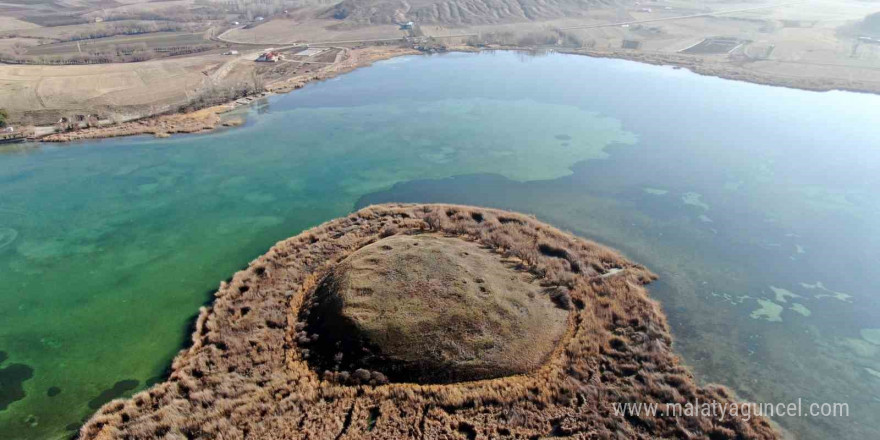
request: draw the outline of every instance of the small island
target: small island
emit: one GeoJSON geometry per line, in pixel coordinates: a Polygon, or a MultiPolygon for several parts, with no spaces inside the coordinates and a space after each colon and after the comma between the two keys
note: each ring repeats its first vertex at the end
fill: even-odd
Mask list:
{"type": "Polygon", "coordinates": [[[392,205],[372,206],[284,240],[219,287],[214,304],[201,310],[190,346],[179,354],[166,381],[131,397],[106,403],[80,430],[81,439],[224,438],[528,438],[559,437],[626,438],[774,439],[780,436],[765,418],[699,414],[642,416],[615,413],[614,404],[633,403],[737,402],[732,393],[720,385],[700,386],[672,350],[670,331],[659,305],[650,299],[644,286],[656,278],[647,268],[630,262],[611,249],[567,234],[525,215],[491,209],[449,205],[392,205]]]}

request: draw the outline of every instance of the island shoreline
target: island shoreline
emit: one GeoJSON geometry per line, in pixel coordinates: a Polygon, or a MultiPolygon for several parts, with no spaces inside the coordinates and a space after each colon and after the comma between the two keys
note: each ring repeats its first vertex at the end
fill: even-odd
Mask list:
{"type": "MultiPolygon", "coordinates": [[[[521,409],[526,416],[542,421],[543,407],[566,401],[558,396],[573,395],[577,381],[588,382],[594,391],[580,397],[607,404],[617,402],[615,396],[643,395],[661,383],[687,397],[738,405],[744,403],[732,390],[722,385],[699,382],[672,347],[673,339],[660,303],[651,297],[646,286],[658,277],[642,265],[628,260],[617,251],[540,222],[533,216],[496,209],[463,205],[394,203],[369,206],[313,227],[278,243],[220,285],[209,304],[199,309],[189,344],[176,354],[165,380],[131,397],[108,402],[85,421],[78,434],[83,439],[119,438],[133,433],[193,429],[188,425],[226,428],[212,423],[219,408],[229,407],[231,399],[220,389],[243,390],[233,396],[240,411],[228,411],[224,419],[247,430],[254,419],[273,426],[269,431],[277,434],[290,426],[276,423],[284,418],[254,418],[247,412],[263,410],[283,400],[288,407],[317,408],[318,418],[300,417],[296,432],[320,432],[328,428],[319,421],[358,406],[386,408],[383,417],[392,418],[387,405],[415,407],[481,408],[483,399],[493,402],[483,408],[503,405],[526,408],[535,394],[546,395],[540,410],[521,409]],[[338,374],[312,370],[305,362],[310,351],[295,343],[302,335],[299,311],[332,266],[360,248],[392,236],[421,235],[429,232],[481,244],[559,287],[557,273],[572,273],[579,282],[564,290],[569,305],[568,331],[541,367],[527,374],[438,385],[415,382],[388,383],[377,380],[356,384],[337,383],[338,374]],[[649,382],[606,379],[612,376],[630,377],[632,352],[649,360],[649,382]],[[512,241],[527,230],[535,230],[536,240],[529,245],[512,241]],[[212,406],[204,406],[188,395],[212,396],[212,406]],[[630,319],[624,323],[615,318],[617,310],[626,310],[630,319]],[[277,397],[261,406],[252,402],[266,395],[277,397]],[[170,403],[182,417],[165,418],[170,403]],[[559,266],[547,266],[554,257],[568,262],[559,266]],[[592,380],[601,369],[606,380],[592,380]],[[270,325],[248,325],[259,320],[270,325]],[[298,387],[288,393],[290,383],[298,387]]],[[[715,435],[736,433],[748,438],[788,439],[787,433],[771,420],[762,416],[750,418],[697,415],[704,431],[715,435]]],[[[607,411],[601,417],[621,420],[614,427],[633,434],[674,433],[677,422],[653,423],[648,433],[640,423],[607,411]]],[[[396,419],[401,423],[421,427],[429,410],[422,409],[396,419]]],[[[541,430],[540,423],[524,424],[518,430],[532,434],[541,430]]],[[[457,420],[467,424],[479,419],[461,410],[457,420]]],[[[393,428],[395,424],[371,425],[366,430],[393,428]]],[[[570,425],[572,433],[585,432],[586,427],[570,425]]],[[[344,423],[354,431],[364,426],[344,423]]]]}

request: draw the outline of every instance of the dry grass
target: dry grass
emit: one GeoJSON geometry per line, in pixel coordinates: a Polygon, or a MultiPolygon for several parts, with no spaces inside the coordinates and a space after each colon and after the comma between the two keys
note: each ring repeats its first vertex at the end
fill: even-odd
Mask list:
{"type": "Polygon", "coordinates": [[[39,26],[35,24],[24,21],[11,17],[0,16],[0,32],[4,32],[24,30],[39,28],[39,26]]]}
{"type": "Polygon", "coordinates": [[[359,379],[349,374],[359,369],[375,372],[395,382],[446,383],[532,372],[541,365],[566,331],[568,312],[555,304],[534,275],[517,269],[520,260],[503,258],[474,242],[424,233],[386,238],[359,249],[330,271],[299,313],[301,330],[297,342],[309,354],[308,363],[330,380],[342,375],[343,383],[359,379]]]}
{"type": "MultiPolygon", "coordinates": [[[[94,127],[52,134],[40,139],[44,142],[66,142],[80,140],[150,134],[161,138],[180,133],[196,133],[211,130],[221,124],[220,114],[231,109],[232,105],[218,105],[186,113],[178,113],[129,122],[125,122],[102,127],[94,127]]],[[[244,122],[240,120],[223,121],[223,126],[231,126],[240,125],[244,122]]]]}
{"type": "Polygon", "coordinates": [[[266,44],[289,44],[299,42],[307,42],[311,43],[320,42],[363,40],[402,38],[404,34],[397,25],[390,24],[369,26],[351,27],[341,26],[338,20],[316,18],[307,15],[302,17],[290,18],[277,18],[259,26],[245,29],[233,29],[223,35],[223,40],[231,42],[249,43],[258,42],[266,44]]]}
{"type": "Polygon", "coordinates": [[[731,394],[720,386],[699,387],[672,351],[669,329],[657,303],[649,299],[643,285],[655,278],[646,268],[629,262],[612,250],[562,232],[526,216],[489,209],[444,205],[379,205],[330,222],[279,243],[226,283],[222,283],[212,306],[201,311],[192,339],[192,346],[178,354],[168,381],[127,399],[108,403],[80,430],[82,439],[309,438],[518,438],[563,437],[622,439],[684,438],[707,439],[750,439],[779,438],[765,419],[719,418],[700,416],[641,418],[614,415],[612,402],[733,401],[731,394]],[[329,270],[352,253],[387,235],[427,232],[453,236],[484,245],[505,256],[517,259],[547,287],[564,288],[572,303],[568,331],[543,367],[531,374],[444,385],[424,385],[408,383],[349,386],[326,381],[308,366],[297,343],[297,315],[305,300],[329,270]],[[616,268],[625,269],[611,276],[600,276],[616,268]]]}
{"type": "Polygon", "coordinates": [[[153,114],[170,112],[190,103],[210,90],[238,88],[252,82],[253,61],[214,55],[206,55],[126,64],[71,66],[46,66],[0,65],[0,99],[16,121],[48,125],[54,123],[61,117],[71,117],[77,114],[96,114],[122,121],[153,114]]]}

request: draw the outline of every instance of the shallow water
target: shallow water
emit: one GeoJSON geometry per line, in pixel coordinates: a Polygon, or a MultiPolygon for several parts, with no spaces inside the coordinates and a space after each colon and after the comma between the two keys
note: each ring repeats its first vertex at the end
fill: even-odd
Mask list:
{"type": "Polygon", "coordinates": [[[701,379],[729,384],[746,398],[767,402],[848,402],[849,418],[777,418],[780,423],[803,438],[880,438],[880,359],[878,339],[880,296],[873,278],[880,258],[880,149],[880,97],[845,93],[816,93],[738,83],[629,62],[560,55],[529,57],[514,53],[398,58],[264,102],[252,110],[247,126],[216,133],[159,140],[139,138],[11,150],[0,156],[0,281],[0,371],[22,385],[23,395],[0,390],[9,407],[0,411],[0,431],[10,438],[61,438],[96,406],[156,382],[187,339],[189,321],[220,282],[279,240],[366,203],[384,201],[439,201],[488,205],[519,210],[618,248],[663,277],[651,290],[668,312],[679,350],[701,379]]]}

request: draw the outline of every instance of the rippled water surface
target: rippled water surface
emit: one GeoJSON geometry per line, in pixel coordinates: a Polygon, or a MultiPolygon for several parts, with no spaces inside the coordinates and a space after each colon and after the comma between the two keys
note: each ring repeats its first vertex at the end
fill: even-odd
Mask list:
{"type": "Polygon", "coordinates": [[[7,147],[0,154],[0,426],[3,438],[63,438],[102,403],[160,381],[174,354],[186,343],[189,323],[219,283],[279,240],[365,204],[388,201],[440,201],[494,206],[529,212],[546,221],[617,248],[662,276],[651,290],[669,315],[679,351],[701,379],[730,385],[745,398],[763,402],[847,402],[851,413],[845,418],[776,418],[779,423],[802,438],[880,438],[880,270],[880,97],[847,93],[815,93],[726,81],[663,67],[564,55],[528,57],[513,52],[400,58],[263,102],[250,111],[248,125],[232,130],[160,140],[136,138],[57,146],[7,147]]]}

